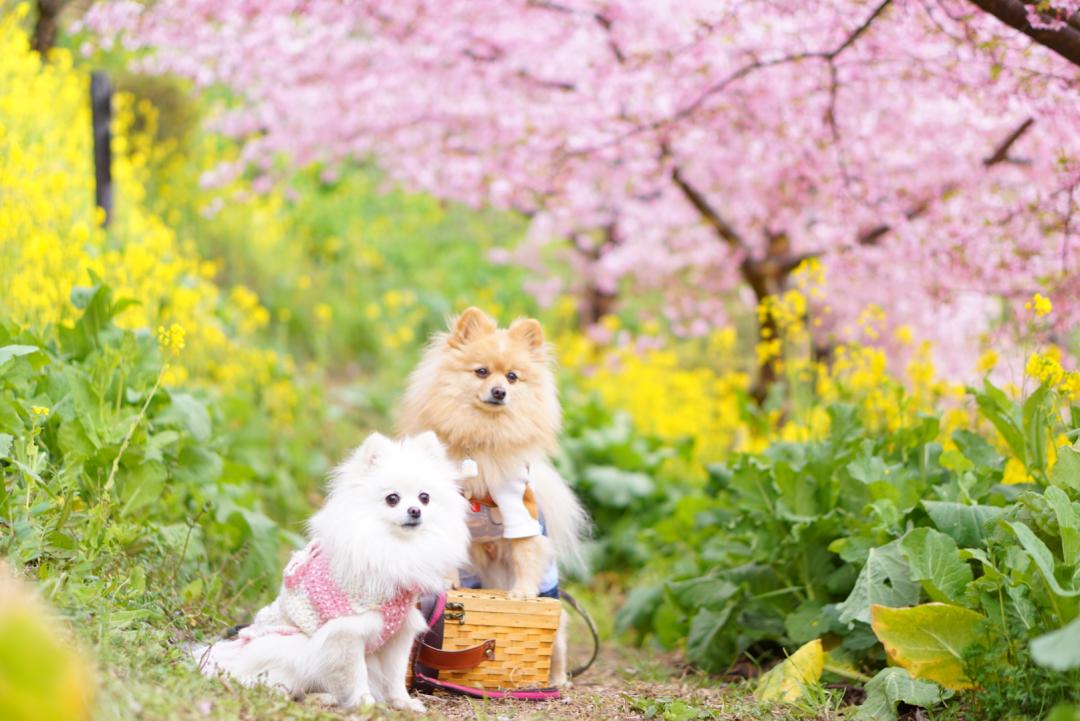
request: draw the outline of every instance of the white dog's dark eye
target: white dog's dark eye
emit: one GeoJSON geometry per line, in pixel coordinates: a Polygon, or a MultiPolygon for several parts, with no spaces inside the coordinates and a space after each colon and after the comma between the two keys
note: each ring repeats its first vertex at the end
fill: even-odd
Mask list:
{"type": "Polygon", "coordinates": [[[476,375],[481,378],[486,378],[490,373],[487,367],[480,367],[475,370],[476,375]]]}
{"type": "Polygon", "coordinates": [[[397,505],[400,500],[400,496],[395,493],[391,493],[384,498],[388,506],[393,507],[397,505]]]}
{"type": "Polygon", "coordinates": [[[425,492],[421,492],[418,497],[421,504],[426,505],[430,502],[430,498],[429,494],[425,492]]]}
{"type": "Polygon", "coordinates": [[[512,371],[507,373],[506,377],[508,382],[512,384],[516,382],[519,378],[516,372],[512,371]]]}

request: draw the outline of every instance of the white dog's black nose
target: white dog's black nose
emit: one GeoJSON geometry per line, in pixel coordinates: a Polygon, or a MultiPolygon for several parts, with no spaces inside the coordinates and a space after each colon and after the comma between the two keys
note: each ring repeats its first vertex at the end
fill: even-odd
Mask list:
{"type": "Polygon", "coordinates": [[[421,509],[417,507],[409,507],[407,510],[407,514],[410,519],[419,519],[421,516],[421,509]]]}

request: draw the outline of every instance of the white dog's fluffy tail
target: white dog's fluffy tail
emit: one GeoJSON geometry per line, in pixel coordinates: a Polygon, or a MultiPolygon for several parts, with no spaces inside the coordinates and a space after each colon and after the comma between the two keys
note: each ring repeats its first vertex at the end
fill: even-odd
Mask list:
{"type": "Polygon", "coordinates": [[[546,527],[547,535],[551,539],[555,554],[561,568],[567,571],[584,571],[584,561],[582,555],[582,543],[589,530],[589,519],[587,513],[565,481],[551,464],[545,461],[530,466],[530,479],[546,527]]]}

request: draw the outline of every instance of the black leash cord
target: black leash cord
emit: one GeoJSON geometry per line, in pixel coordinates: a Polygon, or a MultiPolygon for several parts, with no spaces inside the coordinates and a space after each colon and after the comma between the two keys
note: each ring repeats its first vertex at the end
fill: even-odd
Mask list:
{"type": "Polygon", "coordinates": [[[599,635],[594,621],[589,614],[570,593],[560,588],[559,591],[561,600],[566,602],[582,617],[589,629],[593,640],[593,648],[592,655],[586,663],[570,671],[570,677],[575,678],[583,673],[590,668],[598,657],[600,645],[599,635]]]}

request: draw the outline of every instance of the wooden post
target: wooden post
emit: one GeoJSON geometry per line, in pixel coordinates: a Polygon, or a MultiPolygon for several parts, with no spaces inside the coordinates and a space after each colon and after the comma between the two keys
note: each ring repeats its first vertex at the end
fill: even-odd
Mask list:
{"type": "Polygon", "coordinates": [[[107,226],[111,220],[113,207],[113,191],[111,167],[111,135],[110,131],[112,108],[112,86],[104,72],[94,71],[91,77],[91,93],[95,181],[95,202],[105,213],[102,225],[107,226]]]}

